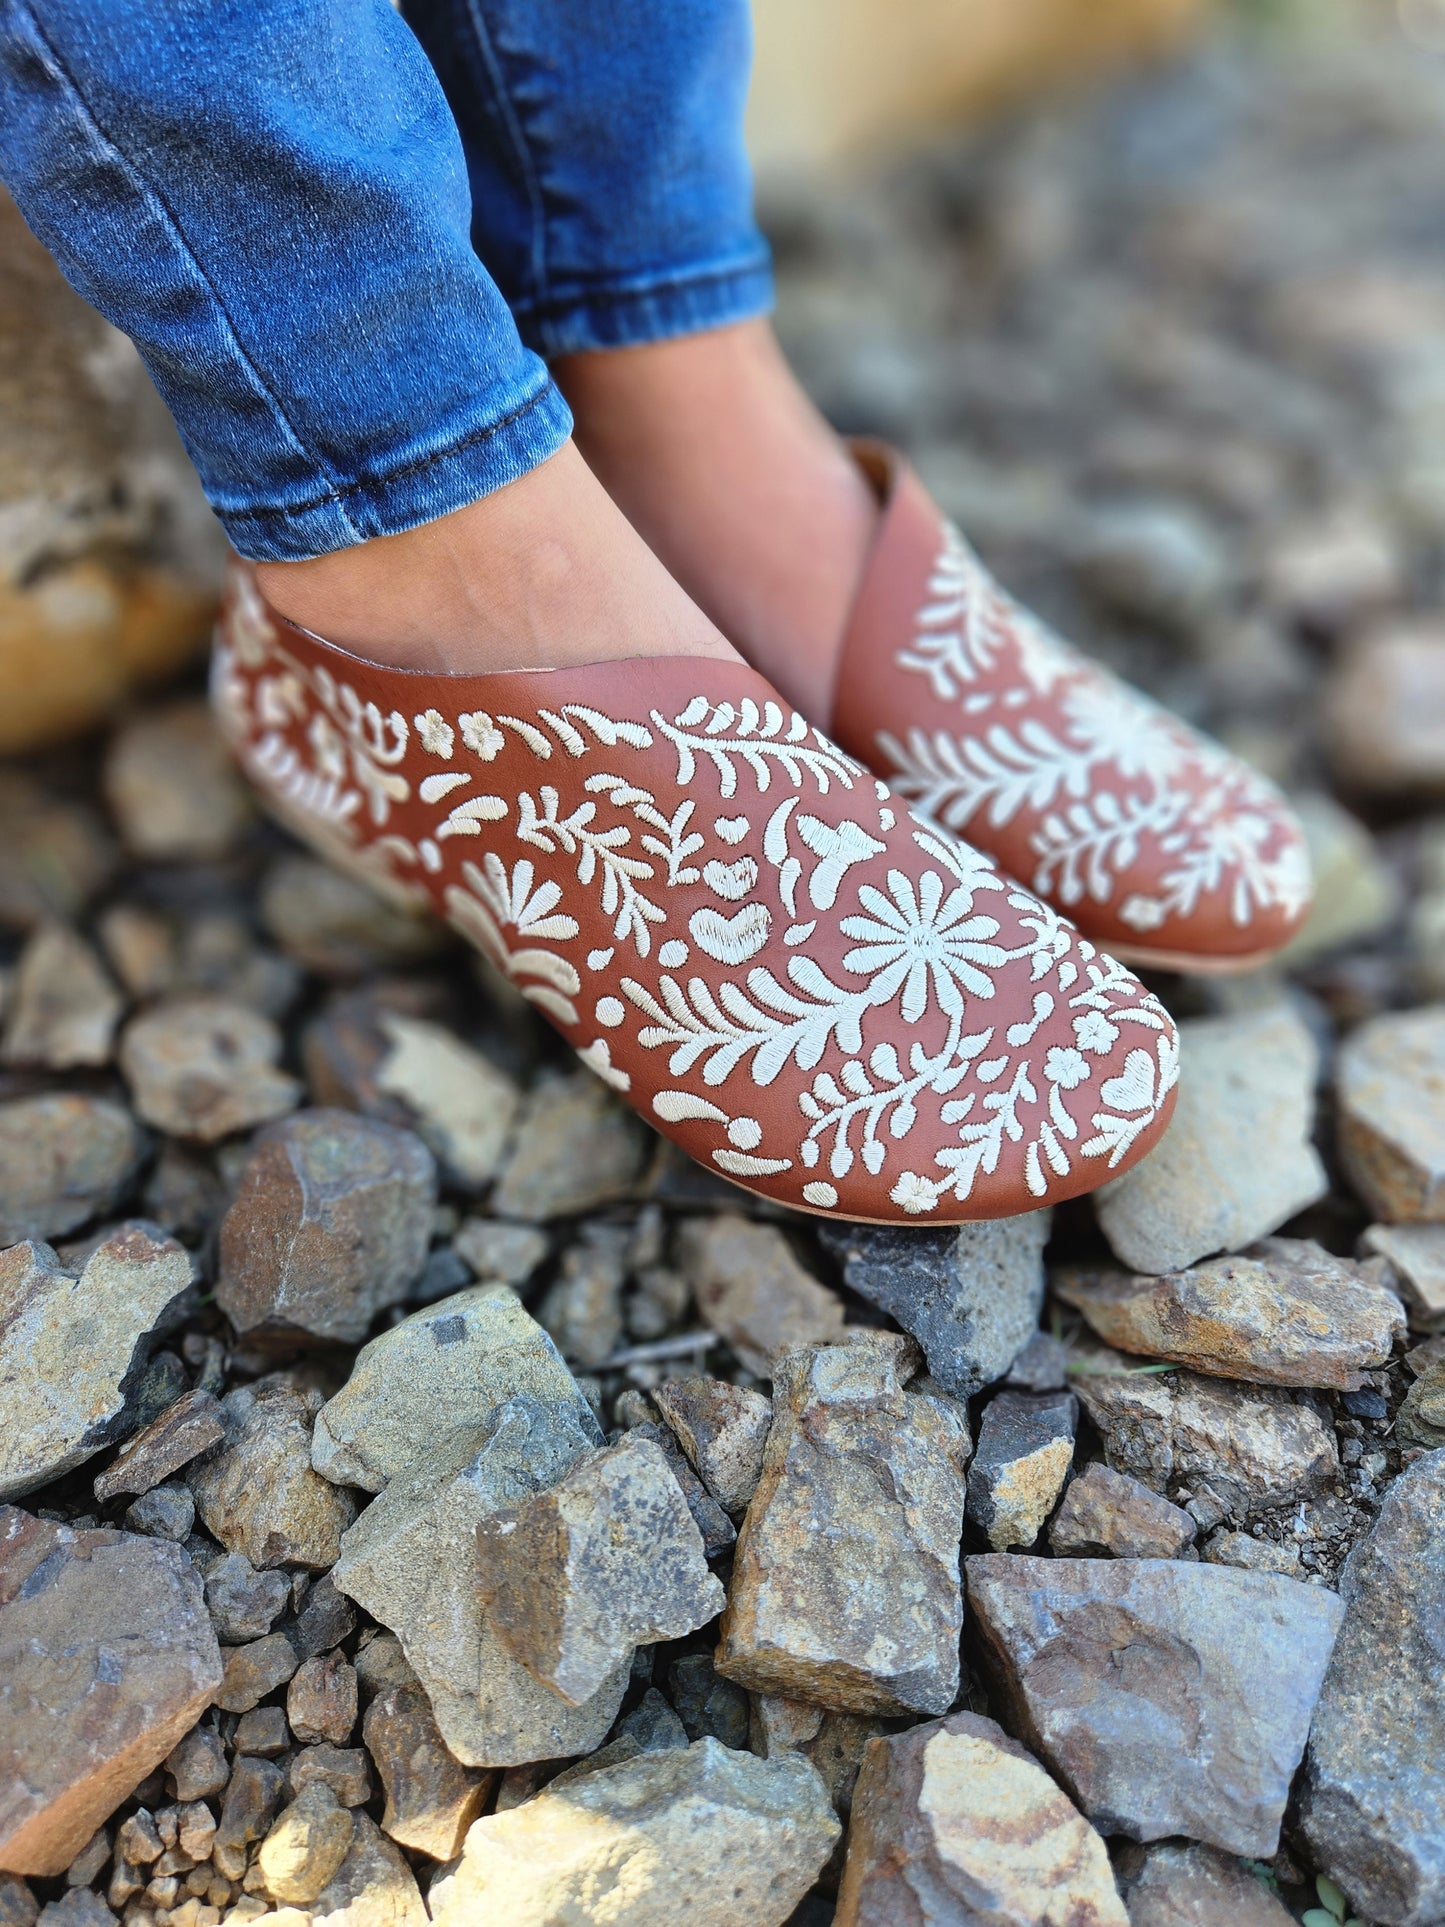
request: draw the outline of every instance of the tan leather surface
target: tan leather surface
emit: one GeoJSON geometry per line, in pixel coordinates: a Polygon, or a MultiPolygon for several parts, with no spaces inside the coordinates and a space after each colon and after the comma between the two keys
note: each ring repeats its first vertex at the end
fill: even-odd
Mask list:
{"type": "Polygon", "coordinates": [[[839,1217],[930,1222],[1008,1215],[1092,1188],[1131,1165],[1156,1141],[1172,1108],[1178,1045],[1168,1013],[1129,974],[975,853],[914,817],[744,666],[687,658],[642,658],[570,670],[458,678],[365,664],[268,614],[247,571],[237,568],[219,631],[213,688],[220,716],[248,771],[306,836],[388,883],[416,890],[495,961],[608,1083],[702,1164],[772,1198],[839,1217]]]}
{"type": "Polygon", "coordinates": [[[835,738],[923,813],[976,844],[1103,946],[1217,959],[1263,956],[1283,945],[1301,924],[1309,902],[1309,872],[1302,831],[1282,797],[1264,778],[1059,639],[1005,594],[899,456],[862,444],[859,459],[881,484],[883,519],[842,649],[832,728],[835,738]]]}

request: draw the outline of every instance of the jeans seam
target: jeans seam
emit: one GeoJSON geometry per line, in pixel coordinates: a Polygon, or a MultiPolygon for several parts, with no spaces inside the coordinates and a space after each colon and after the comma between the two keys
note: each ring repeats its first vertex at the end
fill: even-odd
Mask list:
{"type": "Polygon", "coordinates": [[[539,171],[521,119],[515,112],[502,69],[502,63],[486,23],[479,0],[462,0],[492,87],[494,102],[513,145],[532,216],[532,275],[543,299],[548,283],[546,200],[539,171]]]}
{"type": "Polygon", "coordinates": [[[281,402],[246,349],[236,325],[165,197],[120,149],[86,99],[75,76],[30,6],[19,0],[38,41],[54,64],[55,70],[72,95],[78,111],[94,137],[113,155],[117,165],[135,182],[144,200],[158,208],[167,228],[223,320],[232,347],[284,429],[296,453],[321,472],[330,466],[304,443],[281,402]]]}
{"type": "Polygon", "coordinates": [[[640,282],[637,286],[625,288],[579,284],[574,293],[551,296],[544,300],[520,299],[512,304],[515,312],[539,319],[549,319],[585,305],[619,306],[694,287],[701,288],[750,278],[769,271],[769,258],[764,251],[752,261],[724,268],[685,272],[640,282]]]}
{"type": "Polygon", "coordinates": [[[417,457],[394,469],[364,476],[298,503],[281,503],[244,509],[223,509],[227,519],[236,522],[279,514],[304,514],[332,504],[344,505],[345,499],[379,487],[388,487],[477,445],[504,431],[541,404],[557,387],[550,377],[534,394],[499,418],[450,441],[442,448],[417,457]]]}

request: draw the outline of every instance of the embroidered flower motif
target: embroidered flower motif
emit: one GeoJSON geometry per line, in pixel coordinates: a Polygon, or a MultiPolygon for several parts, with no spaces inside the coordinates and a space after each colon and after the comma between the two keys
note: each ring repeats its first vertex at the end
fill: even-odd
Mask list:
{"type": "Polygon", "coordinates": [[[938,1189],[930,1180],[912,1171],[906,1171],[896,1181],[890,1192],[891,1200],[910,1215],[917,1215],[934,1208],[938,1201],[938,1189]]]}
{"type": "Polygon", "coordinates": [[[483,710],[461,714],[458,721],[463,741],[467,748],[484,761],[492,761],[504,746],[505,738],[490,715],[483,710]]]}
{"type": "Polygon", "coordinates": [[[873,1002],[889,1002],[902,990],[902,1015],[907,1022],[917,1021],[928,1007],[930,980],[939,1009],[950,1017],[962,1011],[964,991],[983,999],[994,996],[994,980],[988,973],[1008,962],[1009,952],[987,940],[998,934],[999,922],[986,915],[970,915],[973,894],[961,885],[944,897],[944,883],[935,871],[925,871],[917,886],[899,869],[888,873],[888,897],[869,884],[859,888],[859,902],[871,915],[844,918],[840,929],[861,946],[845,954],[844,968],[857,974],[874,976],[873,1002]]]}
{"type": "Polygon", "coordinates": [[[425,751],[444,760],[452,756],[454,745],[454,733],[439,711],[433,707],[413,717],[418,737],[425,751]]]}
{"type": "Polygon", "coordinates": [[[529,859],[518,860],[509,878],[502,860],[490,851],[485,854],[482,871],[478,874],[478,891],[501,925],[513,925],[520,935],[531,941],[544,940],[566,941],[578,936],[579,926],[573,916],[552,914],[563,895],[559,884],[549,880],[534,890],[535,868],[529,859]]]}
{"type": "Polygon", "coordinates": [[[1089,1065],[1080,1052],[1072,1048],[1055,1046],[1049,1049],[1045,1059],[1044,1074],[1047,1080],[1067,1090],[1073,1090],[1088,1079],[1091,1073],[1089,1065]]]}
{"type": "Polygon", "coordinates": [[[1111,1050],[1119,1036],[1118,1028],[1101,1011],[1088,1010],[1073,1019],[1073,1030],[1078,1048],[1101,1056],[1111,1050]]]}

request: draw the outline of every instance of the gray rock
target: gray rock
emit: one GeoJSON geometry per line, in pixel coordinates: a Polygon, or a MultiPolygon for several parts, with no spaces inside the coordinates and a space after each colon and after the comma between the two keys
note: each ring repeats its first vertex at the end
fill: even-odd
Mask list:
{"type": "Polygon", "coordinates": [[[757,1393],[723,1381],[699,1376],[668,1380],[653,1390],[653,1399],[712,1496],[730,1514],[745,1510],[757,1486],[772,1415],[771,1402],[757,1393]]]}
{"type": "Polygon", "coordinates": [[[1068,1382],[1069,1351],[1062,1340],[1049,1333],[1036,1330],[1011,1366],[1003,1382],[1010,1388],[1038,1393],[1065,1389],[1068,1382]]]}
{"type": "Polygon", "coordinates": [[[382,1012],[378,1020],[389,1048],[376,1073],[379,1091],[400,1101],[412,1115],[413,1127],[433,1152],[452,1183],[467,1191],[480,1191],[496,1175],[521,1096],[510,1078],[443,1026],[395,1012],[382,1012]]]}
{"type": "Polygon", "coordinates": [[[340,1806],[331,1790],[318,1782],[307,1786],[275,1820],[262,1843],[256,1862],[267,1893],[282,1904],[308,1907],[338,1871],[352,1844],[354,1825],[350,1811],[340,1806]]]}
{"type": "Polygon", "coordinates": [[[1302,927],[1281,954],[1281,963],[1291,970],[1381,934],[1398,916],[1402,893],[1397,873],[1384,861],[1370,832],[1326,793],[1293,794],[1290,801],[1304,830],[1314,888],[1314,901],[1302,927]]]}
{"type": "Polygon", "coordinates": [[[374,992],[363,990],[338,999],[303,1035],[303,1058],[314,1103],[348,1109],[414,1130],[434,1153],[451,1187],[474,1193],[484,1189],[494,1175],[509,1135],[520,1095],[510,1078],[448,1028],[404,1008],[392,1008],[395,990],[386,984],[374,992]]]}
{"type": "Polygon", "coordinates": [[[1170,1841],[1145,1848],[1127,1847],[1116,1864],[1131,1927],[1222,1927],[1293,1927],[1294,1918],[1263,1880],[1237,1860],[1200,1844],[1170,1841]]]}
{"type": "Polygon", "coordinates": [[[128,851],[145,860],[208,860],[226,855],[255,818],[254,802],[204,700],[184,700],[159,707],[149,704],[112,733],[102,772],[107,801],[128,851]]]}
{"type": "Polygon", "coordinates": [[[1177,1487],[1209,1487],[1226,1510],[1244,1514],[1311,1497],[1333,1483],[1340,1470],[1334,1432],[1312,1405],[1281,1389],[1246,1387],[1181,1371],[1158,1375],[1130,1370],[1126,1358],[1101,1351],[1080,1359],[1070,1382],[1103,1437],[1108,1465],[1163,1493],[1177,1487]]]}
{"type": "Polygon", "coordinates": [[[418,1683],[392,1685],[379,1692],[364,1714],[363,1735],[382,1784],[386,1802],[381,1821],[383,1831],[403,1845],[442,1861],[450,1861],[461,1851],[466,1832],[483,1807],[495,1783],[495,1775],[460,1764],[446,1747],[425,1692],[418,1683]]]}
{"type": "Polygon", "coordinates": [[[201,1724],[194,1728],[173,1749],[164,1762],[164,1769],[173,1799],[183,1803],[209,1799],[225,1790],[230,1774],[224,1746],[216,1729],[211,1724],[201,1724]]]}
{"type": "Polygon", "coordinates": [[[503,1285],[478,1286],[426,1307],[362,1347],[346,1385],[318,1413],[312,1445],[312,1464],[327,1479],[376,1492],[424,1451],[435,1450],[448,1433],[490,1426],[505,1403],[517,1394],[535,1397],[543,1406],[569,1410],[592,1443],[602,1443],[600,1428],[551,1338],[525,1310],[515,1292],[503,1285]]]}
{"type": "Polygon", "coordinates": [[[1327,1176],[1311,1141],[1319,1053],[1311,1035],[1294,1012],[1282,1006],[1247,1015],[1190,1020],[1180,1025],[1182,1078],[1175,1114],[1163,1139],[1146,1160],[1096,1193],[1097,1218],[1119,1260],[1134,1271],[1153,1274],[1175,1272],[1216,1251],[1240,1249],[1269,1234],[1327,1192],[1327,1176]]]}
{"type": "Polygon", "coordinates": [[[286,1790],[284,1769],[269,1760],[244,1754],[237,1758],[224,1797],[212,1853],[213,1864],[222,1877],[237,1881],[246,1873],[250,1845],[265,1837],[286,1790]]]}
{"type": "Polygon", "coordinates": [[[651,1138],[632,1111],[623,1107],[600,1080],[580,1074],[542,1079],[524,1100],[509,1153],[492,1193],[491,1205],[497,1216],[536,1223],[589,1211],[632,1194],[640,1182],[651,1147],[651,1138]]]}
{"type": "Polygon", "coordinates": [[[683,1750],[653,1752],[592,1772],[473,1825],[459,1862],[431,1885],[430,1902],[434,1927],[468,1927],[485,1917],[507,1922],[508,1927],[541,1927],[561,1919],[585,1927],[626,1918],[629,1927],[673,1927],[682,1918],[692,1927],[783,1926],[827,1859],[840,1830],[821,1781],[809,1763],[794,1754],[763,1761],[705,1738],[683,1750]]]}
{"type": "Polygon", "coordinates": [[[1387,1220],[1434,1220],[1445,1216],[1445,1055],[1445,1003],[1416,1010],[1384,1014],[1361,1025],[1341,1044],[1336,1070],[1339,1149],[1347,1176],[1374,1213],[1387,1220]]]}
{"type": "Polygon", "coordinates": [[[435,919],[387,903],[361,880],[303,854],[284,856],[268,870],[261,889],[260,910],[265,927],[288,955],[322,977],[346,981],[378,969],[405,968],[437,953],[445,938],[435,919]]]}
{"type": "Polygon", "coordinates": [[[185,1485],[163,1484],[138,1497],[126,1510],[124,1518],[125,1529],[139,1534],[167,1539],[177,1543],[185,1543],[194,1528],[195,1508],[193,1496],[185,1485]]]}
{"type": "Polygon", "coordinates": [[[40,1912],[37,1927],[113,1927],[115,1916],[98,1893],[85,1888],[74,1888],[55,1901],[48,1903],[40,1912]]]}
{"type": "Polygon", "coordinates": [[[1043,1759],[1099,1830],[1147,1841],[1179,1833],[1238,1854],[1267,1857],[1276,1850],[1283,1813],[1343,1609],[1333,1593],[1276,1576],[1165,1560],[1045,1560],[1018,1554],[982,1554],[966,1561],[969,1608],[990,1683],[1009,1729],[1043,1759]]]}
{"type": "Polygon", "coordinates": [[[675,1660],[668,1672],[668,1688],[685,1743],[710,1735],[725,1745],[737,1749],[747,1747],[750,1727],[750,1706],[748,1693],[718,1674],[710,1655],[698,1652],[675,1660]]]}
{"type": "Polygon", "coordinates": [[[179,1547],[108,1530],[72,1530],[0,1507],[0,1869],[46,1875],[62,1873],[102,1822],[195,1723],[221,1682],[221,1662],[198,1577],[179,1547]]]}
{"type": "Polygon", "coordinates": [[[220,1231],[217,1302],[241,1331],[272,1324],[297,1326],[318,1336],[359,1342],[380,1310],[403,1299],[425,1263],[436,1193],[436,1163],[415,1134],[336,1110],[306,1110],[262,1131],[220,1231]]]}
{"type": "Polygon", "coordinates": [[[201,1386],[186,1392],[140,1432],[125,1443],[113,1464],[93,1482],[96,1501],[106,1503],[116,1496],[129,1493],[144,1494],[226,1438],[216,1397],[201,1386]]]}
{"type": "Polygon", "coordinates": [[[1290,1577],[1300,1577],[1301,1564],[1298,1550],[1295,1546],[1276,1542],[1240,1531],[1220,1529],[1210,1536],[1201,1549],[1201,1556],[1206,1563],[1227,1565],[1243,1570],[1280,1573],[1290,1577]]]}
{"type": "Polygon", "coordinates": [[[503,1406],[491,1425],[456,1435],[397,1475],[346,1535],[332,1578],[338,1587],[396,1634],[428,1695],[447,1746],[462,1763],[475,1766],[509,1765],[585,1752],[600,1744],[617,1712],[630,1671],[623,1663],[590,1702],[576,1709],[538,1682],[509,1652],[483,1610],[476,1584],[476,1528],[497,1512],[552,1484],[592,1447],[591,1436],[571,1406],[548,1405],[521,1395],[503,1406]]]}
{"type": "Polygon", "coordinates": [[[356,1627],[358,1615],[352,1602],[338,1591],[327,1573],[311,1587],[301,1610],[287,1629],[289,1638],[303,1658],[310,1658],[335,1648],[350,1637],[356,1627]]]}
{"type": "Polygon", "coordinates": [[[539,1308],[539,1320],[565,1357],[590,1370],[602,1366],[616,1348],[623,1331],[622,1292],[628,1271],[629,1228],[605,1224],[583,1225],[581,1238],[563,1253],[558,1277],[546,1293],[539,1308]]]}
{"type": "Polygon", "coordinates": [[[40,1908],[28,1884],[17,1876],[0,1872],[0,1927],[34,1927],[40,1908]]]}
{"type": "Polygon", "coordinates": [[[1445,1445],[1445,1359],[1439,1359],[1419,1373],[1396,1414],[1395,1431],[1399,1444],[1432,1450],[1445,1445]]]}
{"type": "Polygon", "coordinates": [[[64,924],[47,924],[31,935],[17,965],[0,1054],[4,1062],[41,1065],[54,1071],[108,1064],[114,1032],[125,1004],[90,945],[64,924]]]}
{"type": "Polygon", "coordinates": [[[990,1720],[965,1712],[869,1743],[853,1797],[847,1860],[838,1897],[836,1927],[988,1927],[988,1923],[1060,1923],[1062,1927],[1130,1927],[1101,1838],[1031,1756],[990,1720]]]}
{"type": "Polygon", "coordinates": [[[205,1599],[219,1638],[230,1645],[260,1638],[266,1634],[289,1602],[291,1590],[289,1579],[275,1571],[259,1571],[240,1553],[231,1553],[215,1562],[205,1574],[205,1599]]]}
{"type": "Polygon", "coordinates": [[[630,1435],[651,1440],[663,1454],[684,1496],[693,1520],[701,1534],[707,1558],[715,1558],[735,1543],[737,1533],[731,1519],[704,1485],[679,1445],[676,1436],[668,1426],[643,1422],[628,1428],[630,1435]]]}
{"type": "Polygon", "coordinates": [[[720,1672],[757,1692],[814,1700],[841,1710],[886,1713],[947,1711],[957,1692],[962,1601],[957,1572],[969,1436],[960,1406],[901,1389],[920,1359],[913,1340],[872,1332],[845,1344],[786,1352],[775,1363],[773,1420],[761,1478],[737,1544],[729,1601],[716,1661],[720,1672]]]}
{"type": "Polygon", "coordinates": [[[280,1030],[269,1018],[239,1002],[224,998],[190,996],[156,1004],[131,1020],[121,1038],[119,1059],[136,1108],[143,1120],[169,1136],[211,1143],[293,1111],[303,1094],[299,1081],[276,1068],[284,1046],[280,1030]]]}
{"type": "Polygon", "coordinates": [[[367,1754],[362,1748],[344,1749],[326,1742],[305,1746],[291,1758],[288,1774],[288,1784],[293,1796],[298,1796],[308,1785],[319,1784],[326,1786],[340,1806],[352,1809],[369,1802],[374,1790],[370,1762],[367,1754]]]}
{"type": "Polygon", "coordinates": [[[985,1409],[976,1449],[967,1476],[966,1516],[995,1550],[1032,1546],[1062,1492],[1073,1458],[1077,1402],[1069,1392],[1038,1395],[1005,1391],[997,1393],[985,1409]]]}
{"type": "Polygon", "coordinates": [[[358,1713],[358,1685],[354,1669],[340,1652],[305,1659],[289,1683],[286,1705],[287,1719],[293,1735],[304,1744],[325,1741],[341,1747],[351,1735],[358,1713]]]}
{"type": "Polygon", "coordinates": [[[216,1705],[226,1712],[247,1713],[292,1677],[299,1664],[299,1658],[284,1633],[274,1632],[257,1640],[222,1649],[224,1677],[216,1696],[216,1705]]]}
{"type": "Polygon", "coordinates": [[[1438,622],[1400,620],[1381,627],[1355,642],[1329,680],[1324,699],[1324,726],[1333,769],[1344,785],[1384,795],[1437,797],[1445,793],[1445,651],[1438,622]]]}
{"type": "Polygon", "coordinates": [[[519,1288],[526,1284],[548,1253],[551,1244],[546,1233],[532,1225],[507,1223],[489,1218],[469,1217],[462,1224],[454,1241],[454,1249],[468,1266],[479,1283],[499,1282],[519,1288]]]}
{"type": "Polygon", "coordinates": [[[257,1568],[292,1563],[323,1570],[337,1559],[341,1535],[356,1515],[352,1495],[317,1475],[311,1467],[312,1427],[321,1396],[281,1379],[263,1380],[230,1393],[220,1406],[227,1439],[224,1449],[190,1469],[187,1479],[206,1527],[228,1551],[241,1553],[257,1568]]]}
{"type": "Polygon", "coordinates": [[[727,1601],[722,1585],[708,1572],[702,1539],[664,1456],[651,1442],[627,1432],[617,1444],[578,1460],[554,1485],[484,1519],[477,1528],[477,1575],[481,1597],[494,1627],[512,1654],[573,1707],[589,1702],[638,1646],[685,1636],[714,1619],[727,1601]]]}
{"type": "Polygon", "coordinates": [[[413,1873],[405,1858],[364,1812],[354,1813],[351,1845],[337,1872],[306,1910],[312,1927],[427,1927],[427,1913],[413,1873]]]}
{"type": "Polygon", "coordinates": [[[1445,1450],[1435,1450],[1409,1464],[1390,1487],[1369,1536],[1351,1556],[1340,1582],[1346,1615],[1316,1713],[1301,1807],[1301,1829],[1324,1870],[1348,1893],[1358,1912],[1389,1927],[1428,1927],[1445,1916],[1445,1783],[1439,1768],[1445,1753],[1445,1680],[1439,1659],[1445,1642],[1445,1450]]]}
{"type": "Polygon", "coordinates": [[[62,1236],[94,1217],[113,1211],[126,1191],[140,1161],[142,1138],[128,1111],[109,1099],[73,1093],[49,1093],[0,1103],[0,1246],[62,1236]]]}
{"type": "Polygon", "coordinates": [[[249,1754],[267,1758],[275,1758],[288,1750],[291,1743],[290,1731],[283,1707],[272,1705],[255,1707],[240,1716],[231,1740],[236,1754],[249,1754]]]}
{"type": "Polygon", "coordinates": [[[1193,1544],[1196,1528],[1191,1516],[1134,1479],[1093,1462],[1069,1483],[1062,1502],[1049,1527],[1049,1549],[1058,1556],[1141,1558],[1181,1558],[1193,1544]]]}
{"type": "Polygon", "coordinates": [[[685,1222],[677,1237],[678,1260],[691,1285],[698,1309],[706,1323],[723,1337],[750,1371],[767,1378],[777,1352],[803,1345],[827,1342],[842,1335],[844,1312],[841,1299],[804,1269],[783,1233],[775,1226],[757,1223],[732,1213],[685,1222]]]}
{"type": "Polygon", "coordinates": [[[1076,530],[1072,559],[1083,580],[1106,608],[1140,620],[1188,631],[1223,600],[1232,583],[1231,555],[1209,520],[1186,502],[1150,499],[1116,500],[1093,507],[1076,530]]]}
{"type": "Polygon", "coordinates": [[[1117,1272],[1067,1272],[1053,1276],[1053,1292],[1081,1312],[1103,1342],[1127,1352],[1188,1365],[1208,1375],[1265,1384],[1354,1390],[1363,1383],[1363,1371],[1389,1363],[1395,1344],[1406,1336],[1403,1307],[1381,1280],[1379,1266],[1363,1266],[1333,1256],[1313,1241],[1268,1237],[1243,1254],[1207,1260],[1187,1270],[1161,1277],[1133,1277],[1117,1272]]]}
{"type": "Polygon", "coordinates": [[[1445,1223],[1372,1224],[1362,1236],[1359,1248],[1364,1255],[1382,1257],[1389,1266],[1388,1281],[1405,1302],[1412,1327],[1421,1331],[1433,1331],[1445,1324],[1445,1223]]]}
{"type": "Polygon", "coordinates": [[[124,1427],[127,1403],[144,1375],[152,1336],[183,1311],[191,1283],[191,1258],[182,1246],[155,1227],[138,1224],[118,1229],[94,1249],[79,1276],[64,1268],[49,1245],[27,1242],[0,1252],[0,1406],[6,1417],[0,1428],[0,1499],[15,1498],[71,1471],[92,1457],[124,1427]]]}
{"type": "Polygon", "coordinates": [[[825,1246],[840,1259],[847,1285],[889,1314],[922,1344],[931,1376],[952,1395],[965,1399],[1004,1376],[1036,1334],[1045,1283],[1042,1254],[1049,1235],[1051,1213],[1044,1211],[946,1230],[908,1230],[890,1227],[824,1225],[820,1235],[825,1246]]]}

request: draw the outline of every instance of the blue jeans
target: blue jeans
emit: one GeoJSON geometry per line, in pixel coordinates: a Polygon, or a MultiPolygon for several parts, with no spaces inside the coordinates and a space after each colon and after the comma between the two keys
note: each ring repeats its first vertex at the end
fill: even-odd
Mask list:
{"type": "Polygon", "coordinates": [[[301,559],[431,520],[519,477],[562,445],[572,420],[542,357],[635,344],[726,324],[767,310],[772,296],[767,249],[754,223],[741,124],[751,49],[746,0],[411,0],[403,20],[385,0],[0,0],[0,176],[75,288],[137,343],[233,544],[255,560],[301,559]]]}

